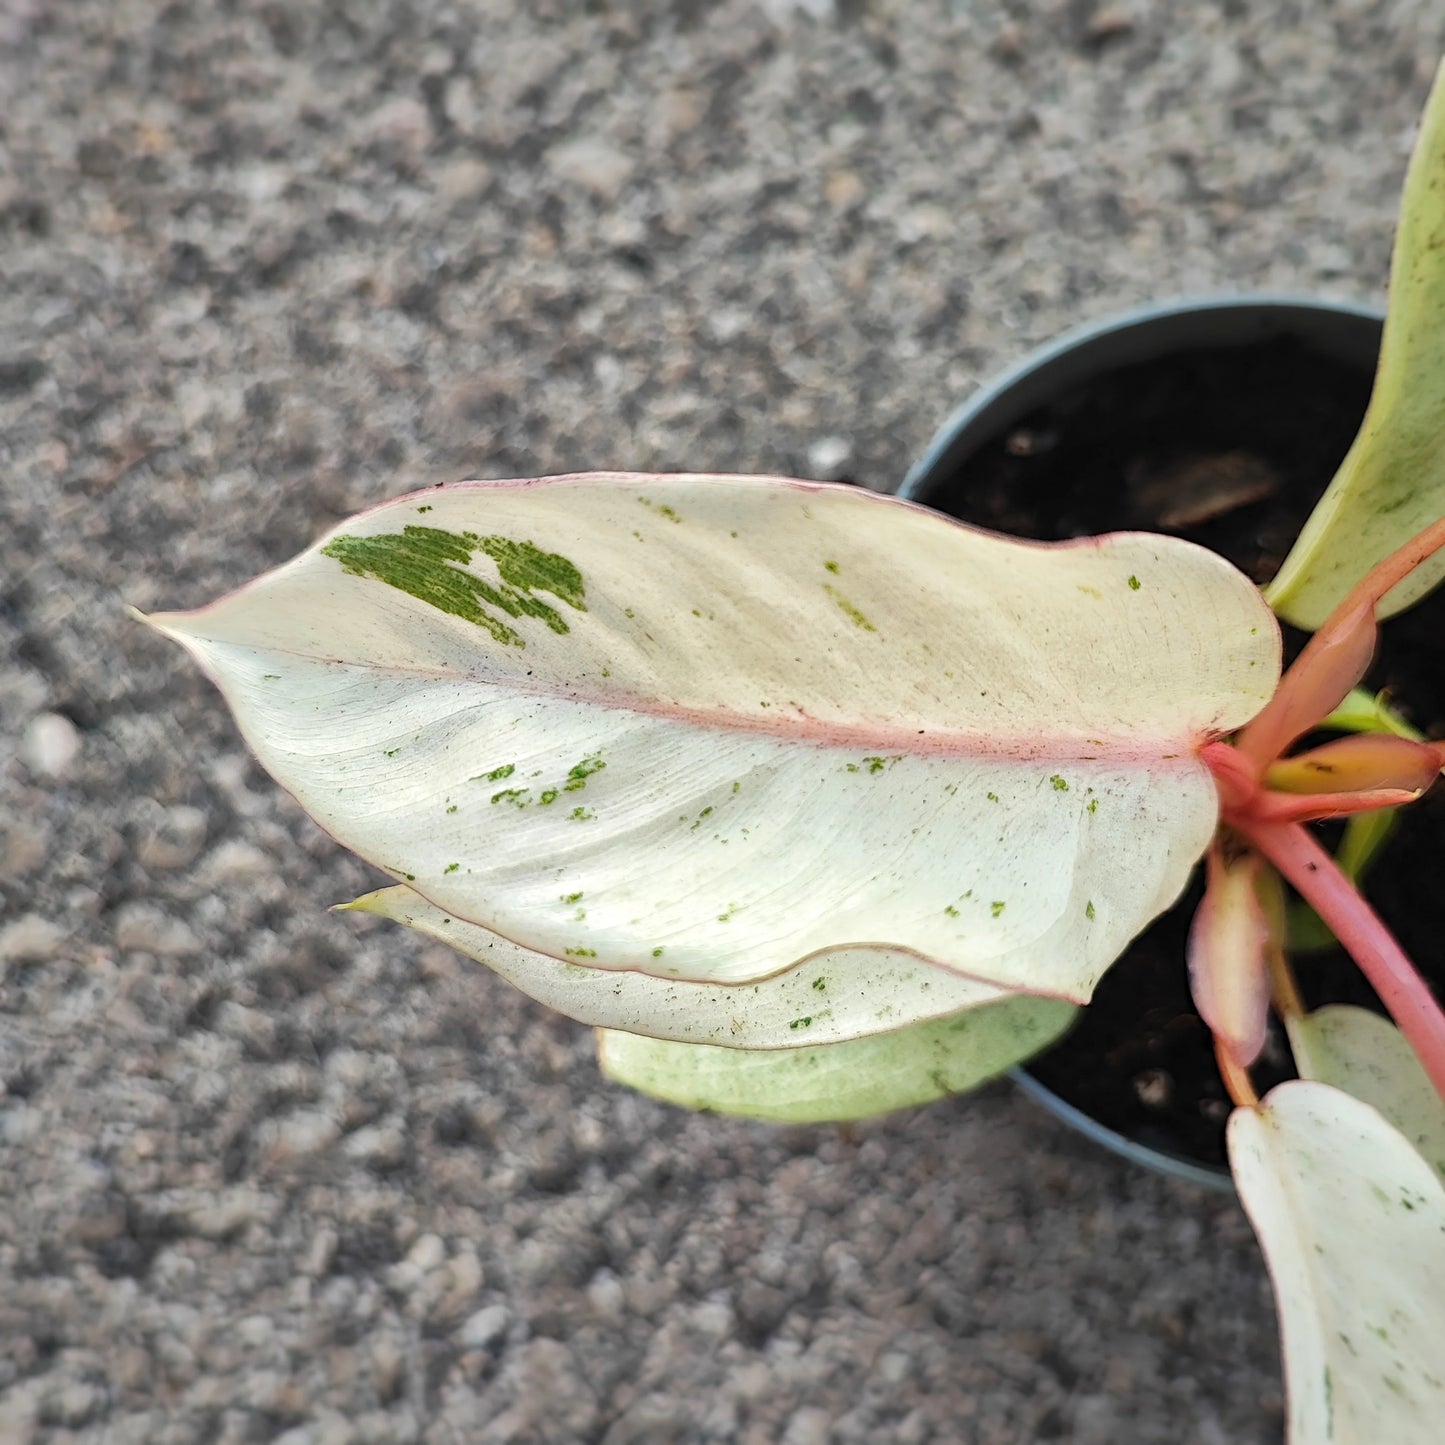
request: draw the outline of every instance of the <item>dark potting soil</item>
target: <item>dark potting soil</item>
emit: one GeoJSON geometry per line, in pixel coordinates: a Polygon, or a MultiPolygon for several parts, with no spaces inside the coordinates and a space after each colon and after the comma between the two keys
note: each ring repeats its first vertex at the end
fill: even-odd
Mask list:
{"type": "MultiPolygon", "coordinates": [[[[1309,352],[1298,341],[1279,340],[1243,347],[1199,350],[1101,375],[1021,420],[978,450],[951,478],[936,479],[927,503],[972,524],[1046,541],[1124,529],[1167,532],[1197,541],[1228,558],[1260,585],[1273,576],[1351,442],[1368,400],[1372,371],[1309,352]]],[[[1105,976],[1077,1026],[1061,1043],[1029,1064],[1029,1072],[1070,1104],[1137,1143],[1206,1164],[1225,1163],[1224,1125],[1231,1107],[1216,1068],[1209,1031],[1192,1007],[1184,961],[1188,929],[1202,889],[1197,875],[1180,904],[1147,929],[1105,976]]],[[[1397,831],[1363,889],[1435,989],[1445,997],[1445,887],[1439,875],[1445,847],[1444,783],[1423,801],[1400,811],[1397,831]]],[[[1445,736],[1445,588],[1387,625],[1366,686],[1387,689],[1399,711],[1431,737],[1445,736]]],[[[1339,948],[1295,956],[1292,965],[1309,1006],[1345,1001],[1384,1011],[1356,966],[1339,948]]],[[[1282,1031],[1272,1020],[1270,1042],[1253,1072],[1260,1091],[1294,1074],[1282,1031]]],[[[1286,655],[1296,653],[1305,637],[1286,628],[1286,655]]]]}

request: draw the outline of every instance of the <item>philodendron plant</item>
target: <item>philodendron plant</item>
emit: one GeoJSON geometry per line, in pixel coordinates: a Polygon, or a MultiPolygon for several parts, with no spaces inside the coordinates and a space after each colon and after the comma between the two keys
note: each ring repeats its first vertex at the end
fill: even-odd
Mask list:
{"type": "Polygon", "coordinates": [[[691,1107],[793,1121],[851,1119],[954,1094],[1027,1057],[1059,1036],[1131,937],[1176,899],[1201,859],[1208,875],[1186,962],[1236,1108],[1227,1130],[1233,1172],[1268,1259],[1280,1301],[1293,1441],[1437,1441],[1445,1395],[1445,1013],[1310,823],[1395,808],[1422,795],[1445,764],[1445,745],[1424,741],[1356,688],[1375,648],[1377,620],[1418,599],[1439,576],[1445,512],[1445,100],[1437,82],[1407,184],[1378,380],[1361,435],[1271,593],[1283,615],[1318,631],[1282,677],[1280,632],[1267,598],[1225,560],[1179,538],[1127,533],[1043,546],[974,530],[907,503],[844,487],[768,478],[602,474],[458,485],[407,496],[351,519],[296,559],[205,609],[151,617],[213,675],[260,760],[323,827],[395,880],[349,905],[447,941],[549,1005],[598,1028],[603,1069],[614,1078],[691,1107]],[[1286,959],[1286,882],[1357,959],[1395,1021],[1343,1006],[1305,1012],[1286,959]],[[1271,1005],[1283,1021],[1301,1077],[1258,1098],[1250,1074],[1271,1005]]]}

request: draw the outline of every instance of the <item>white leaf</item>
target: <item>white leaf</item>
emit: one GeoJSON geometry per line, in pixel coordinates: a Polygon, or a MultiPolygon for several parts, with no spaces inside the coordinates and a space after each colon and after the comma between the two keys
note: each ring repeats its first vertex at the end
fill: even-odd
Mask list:
{"type": "Polygon", "coordinates": [[[1421,1156],[1445,1178],[1445,1104],[1416,1055],[1398,1028],[1387,1019],[1368,1010],[1346,1005],[1331,1005],[1286,1020],[1292,1050],[1301,1075],[1339,1088],[1377,1109],[1392,1124],[1403,1133],[1421,1156]]]}
{"type": "Polygon", "coordinates": [[[1174,538],[1127,534],[1044,547],[973,531],[909,504],[844,487],[762,479],[591,475],[523,483],[477,483],[417,494],[357,517],[293,562],[204,610],[152,619],[193,651],[221,685],[258,757],[325,828],[444,910],[539,952],[596,966],[731,984],[757,981],[818,953],[865,945],[900,949],[999,985],[1082,1000],[1131,936],[1173,901],[1216,824],[1217,793],[1199,748],[1257,712],[1278,679],[1278,631],[1258,592],[1221,558],[1174,538]],[[559,899],[582,893],[587,916],[559,899]]]}
{"type": "Polygon", "coordinates": [[[404,885],[373,892],[342,907],[387,917],[451,945],[480,962],[539,1002],[583,1023],[663,1039],[755,1050],[796,1048],[800,1045],[832,1043],[896,1029],[905,1024],[945,1016],[1005,996],[998,987],[948,971],[902,951],[860,947],[816,955],[760,982],[731,986],[657,977],[644,973],[588,968],[528,950],[478,926],[448,915],[404,885]]]}
{"type": "Polygon", "coordinates": [[[1445,1416],[1445,1190],[1438,1175],[1377,1111],[1346,1093],[1320,1083],[1296,1080],[1273,1089],[1259,1109],[1237,1109],[1228,1126],[1229,1153],[1236,1181],[1267,1258],[1279,1311],[1289,1395],[1289,1445],[1438,1445],[1445,1416]]]}
{"type": "Polygon", "coordinates": [[[898,1031],[817,1047],[763,1051],[664,1041],[612,1030],[598,1030],[599,1059],[604,1073],[615,1081],[684,1107],[790,1123],[810,1123],[859,1119],[932,1101],[968,1090],[1045,1047],[1066,1031],[1077,1010],[1056,1000],[1013,996],[950,1017],[917,1024],[898,1031]]]}

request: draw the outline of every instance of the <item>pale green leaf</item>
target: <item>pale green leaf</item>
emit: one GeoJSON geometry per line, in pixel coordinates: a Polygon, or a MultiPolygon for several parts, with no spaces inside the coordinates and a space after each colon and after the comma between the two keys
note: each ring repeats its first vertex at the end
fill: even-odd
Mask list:
{"type": "Polygon", "coordinates": [[[1424,735],[1414,728],[1390,706],[1388,694],[1383,692],[1373,694],[1363,688],[1357,687],[1352,689],[1335,709],[1319,721],[1318,728],[1322,730],[1337,730],[1351,732],[1386,732],[1416,742],[1425,742],[1424,735]]]}
{"type": "MultiPolygon", "coordinates": [[[[1445,70],[1443,66],[1431,91],[1406,180],[1391,269],[1389,304],[1373,394],[1358,436],[1267,593],[1279,614],[1300,627],[1316,629],[1367,571],[1445,513],[1445,70]]],[[[1383,618],[1420,599],[1445,577],[1444,553],[1424,565],[1386,596],[1377,611],[1383,618]]]]}
{"type": "Polygon", "coordinates": [[[946,970],[900,950],[860,947],[820,954],[759,982],[731,986],[660,977],[645,973],[581,967],[522,947],[483,928],[448,915],[405,885],[375,891],[342,907],[390,918],[459,949],[542,1003],[583,1023],[665,1039],[756,1050],[794,1048],[804,1043],[830,1043],[897,1029],[902,1025],[948,1015],[1004,996],[998,987],[946,970]]]}
{"type": "Polygon", "coordinates": [[[1237,1109],[1228,1126],[1230,1160],[1243,1203],[1256,1229],[1272,1276],[1280,1318],[1287,1390],[1290,1445],[1438,1445],[1445,1411],[1445,1190],[1438,1175],[1375,1109],[1340,1090],[1313,1081],[1294,1081],[1273,1089],[1259,1109],[1237,1109]]]}
{"type": "Polygon", "coordinates": [[[653,1096],[686,1107],[792,1124],[854,1120],[929,1102],[968,1090],[1046,1047],[1068,1028],[1078,1009],[1055,1000],[1013,996],[946,1018],[916,1024],[895,1032],[833,1044],[787,1050],[760,1051],[664,1041],[613,1030],[598,1030],[599,1059],[604,1073],[613,1080],[653,1096]]]}
{"type": "Polygon", "coordinates": [[[475,483],[415,494],[352,519],[301,557],[206,609],[151,619],[193,652],[221,686],[257,756],[326,829],[445,911],[538,952],[583,965],[733,985],[764,980],[817,954],[862,946],[901,950],[997,985],[1082,1000],[1130,938],[1176,897],[1217,822],[1217,791],[1199,748],[1257,712],[1278,681],[1278,631],[1258,591],[1222,559],[1181,540],[1130,533],[1051,546],[1013,542],[858,489],[765,479],[595,475],[531,482],[475,483]]]}
{"type": "Polygon", "coordinates": [[[1435,1089],[1424,1068],[1398,1028],[1386,1018],[1368,1010],[1346,1005],[1332,1005],[1286,1020],[1292,1051],[1301,1075],[1339,1088],[1374,1107],[1412,1143],[1425,1160],[1445,1177],[1445,1102],[1435,1089]]]}

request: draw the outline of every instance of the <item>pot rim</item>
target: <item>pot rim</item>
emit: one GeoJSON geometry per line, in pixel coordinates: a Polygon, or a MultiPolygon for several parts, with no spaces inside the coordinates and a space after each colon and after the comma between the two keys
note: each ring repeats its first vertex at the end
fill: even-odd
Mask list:
{"type": "MultiPolygon", "coordinates": [[[[1043,369],[1059,367],[1078,353],[1136,333],[1164,330],[1180,320],[1245,319],[1231,314],[1258,312],[1263,319],[1286,323],[1292,311],[1301,322],[1310,316],[1344,317],[1383,322],[1384,307],[1374,302],[1333,300],[1290,293],[1233,293],[1168,299],[1108,315],[1080,325],[1035,348],[982,384],[949,415],[904,477],[896,492],[903,499],[918,501],[917,492],[948,457],[963,433],[1043,369]]],[[[1220,333],[1214,344],[1227,345],[1240,338],[1220,333]]],[[[1015,416],[1033,408],[1031,396],[1022,402],[1015,416]]],[[[1211,344],[1209,338],[1196,338],[1195,345],[1211,344]]],[[[1128,364],[1122,357],[1116,364],[1128,364]]]]}
{"type": "Polygon", "coordinates": [[[1221,1193],[1234,1193],[1236,1189],[1228,1166],[1203,1164],[1138,1142],[1102,1124],[1058,1095],[1027,1071],[1027,1065],[1020,1064],[1009,1070],[1008,1077],[1031,1101],[1093,1143],[1130,1162],[1162,1174],[1221,1193]]]}
{"type": "MultiPolygon", "coordinates": [[[[972,428],[981,431],[975,442],[987,440],[1036,406],[1051,392],[1105,371],[1163,355],[1179,346],[1238,345],[1242,338],[1237,325],[1253,318],[1267,324],[1249,340],[1313,329],[1310,321],[1321,318],[1384,322],[1384,307],[1370,302],[1333,300],[1287,293],[1226,294],[1165,300],[1087,322],[1032,350],[980,387],[945,420],[897,489],[900,498],[928,505],[918,494],[943,468],[957,465],[970,449],[961,443],[972,428]],[[1153,332],[1160,332],[1158,348],[1128,346],[1131,333],[1146,341],[1153,332]],[[1198,323],[1199,330],[1185,338],[1172,334],[1180,321],[1198,323]],[[1086,355],[1097,351],[1111,353],[1106,358],[1086,355]]],[[[1209,1165],[1136,1141],[1096,1120],[1038,1081],[1022,1063],[1009,1071],[1009,1077],[1027,1097],[1086,1138],[1122,1158],[1164,1175],[1222,1193],[1236,1192],[1228,1165],[1209,1165]]]]}

